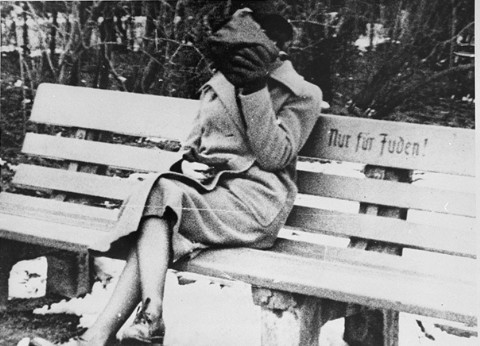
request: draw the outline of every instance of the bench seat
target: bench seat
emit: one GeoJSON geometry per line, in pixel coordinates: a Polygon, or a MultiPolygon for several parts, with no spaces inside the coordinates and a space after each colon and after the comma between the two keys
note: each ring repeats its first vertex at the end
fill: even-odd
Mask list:
{"type": "MultiPolygon", "coordinates": [[[[268,287],[279,290],[382,308],[473,324],[476,320],[476,307],[472,302],[476,293],[476,280],[474,275],[464,276],[463,271],[475,273],[475,260],[461,262],[462,272],[457,271],[460,262],[454,257],[446,257],[434,266],[402,257],[350,248],[335,247],[280,238],[272,249],[267,251],[247,248],[219,249],[205,251],[192,260],[182,261],[173,267],[177,270],[243,282],[261,287],[268,287]]],[[[33,215],[23,216],[1,212],[2,228],[7,228],[9,232],[0,232],[1,237],[13,240],[26,241],[35,244],[52,246],[71,251],[79,251],[91,249],[97,237],[102,238],[105,232],[105,226],[113,222],[108,214],[99,216],[98,222],[90,220],[82,225],[81,210],[77,210],[75,216],[65,216],[68,211],[63,209],[59,218],[55,210],[41,211],[42,219],[36,219],[33,215]]],[[[2,206],[6,199],[3,193],[0,202],[2,206]]],[[[35,204],[27,202],[22,207],[29,207],[35,204]]],[[[15,202],[26,202],[22,197],[15,202]]],[[[84,215],[93,215],[86,210],[84,215]]]]}

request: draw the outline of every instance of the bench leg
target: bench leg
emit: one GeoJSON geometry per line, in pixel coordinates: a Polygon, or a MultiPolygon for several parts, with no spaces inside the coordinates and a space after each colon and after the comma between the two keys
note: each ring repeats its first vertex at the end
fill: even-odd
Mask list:
{"type": "Polygon", "coordinates": [[[58,251],[47,256],[48,267],[47,272],[47,294],[56,294],[70,298],[76,297],[90,292],[92,279],[91,278],[90,263],[88,251],[79,253],[64,251],[58,251]]]}
{"type": "Polygon", "coordinates": [[[262,322],[261,333],[261,345],[266,346],[318,346],[320,330],[321,326],[330,320],[345,316],[349,308],[347,304],[325,299],[256,287],[252,287],[252,293],[254,304],[261,307],[261,318],[262,322]]]}
{"type": "Polygon", "coordinates": [[[318,299],[284,292],[260,288],[252,288],[253,298],[255,304],[261,306],[261,317],[262,321],[261,334],[261,344],[264,346],[318,346],[320,326],[324,323],[321,319],[321,310],[318,303],[318,299]]]}
{"type": "MultiPolygon", "coordinates": [[[[12,267],[15,263],[8,261],[4,261],[3,256],[0,256],[0,313],[6,311],[7,307],[9,292],[9,287],[8,283],[9,279],[9,275],[12,267]]],[[[1,248],[0,251],[4,251],[1,248]]]]}
{"type": "MultiPolygon", "coordinates": [[[[399,315],[396,311],[365,309],[362,313],[346,318],[344,340],[351,346],[393,346],[398,345],[399,315]]],[[[378,179],[392,181],[407,182],[411,182],[411,178],[410,171],[406,170],[367,165],[364,170],[366,177],[370,179],[378,179]]],[[[402,252],[402,248],[396,245],[370,241],[356,238],[352,238],[349,247],[401,256],[402,252]]],[[[360,213],[400,219],[406,219],[407,215],[406,209],[376,205],[362,202],[360,205],[360,213]]]]}
{"type": "Polygon", "coordinates": [[[5,311],[8,300],[8,283],[10,272],[14,264],[21,260],[25,260],[35,258],[41,256],[46,256],[48,264],[47,275],[47,293],[51,293],[61,295],[67,297],[74,297],[88,293],[91,288],[91,282],[89,256],[88,252],[78,253],[52,249],[47,247],[3,239],[0,239],[0,311],[5,311]]]}
{"type": "Polygon", "coordinates": [[[398,346],[399,320],[399,314],[397,311],[385,310],[378,310],[366,309],[362,313],[345,318],[345,329],[344,340],[351,346],[398,346]]]}
{"type": "Polygon", "coordinates": [[[8,283],[11,270],[13,266],[18,260],[18,251],[16,248],[16,242],[4,239],[0,239],[0,312],[6,311],[7,307],[9,292],[9,287],[8,283]]]}

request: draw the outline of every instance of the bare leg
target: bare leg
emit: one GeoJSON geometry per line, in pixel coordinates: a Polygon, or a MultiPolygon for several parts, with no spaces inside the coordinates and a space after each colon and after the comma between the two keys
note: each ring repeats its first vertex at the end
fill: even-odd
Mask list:
{"type": "Polygon", "coordinates": [[[85,345],[94,346],[104,346],[111,342],[116,333],[132,313],[140,300],[151,299],[146,311],[152,319],[153,327],[160,325],[161,321],[165,281],[170,257],[170,241],[171,233],[168,221],[160,218],[152,217],[143,221],[139,228],[137,242],[133,247],[128,257],[127,262],[109,301],[93,325],[82,335],[85,345]]]}
{"type": "Polygon", "coordinates": [[[88,345],[107,345],[109,341],[113,338],[115,334],[132,313],[140,300],[140,286],[137,253],[136,247],[133,248],[128,257],[127,262],[110,299],[104,309],[98,317],[96,321],[82,336],[88,343],[88,345]]]}
{"type": "Polygon", "coordinates": [[[152,217],[145,220],[142,226],[137,244],[137,250],[136,252],[138,260],[142,300],[150,298],[150,302],[146,310],[156,323],[162,314],[164,290],[166,275],[170,258],[170,251],[171,235],[170,226],[167,220],[155,217],[152,217]]]}
{"type": "Polygon", "coordinates": [[[92,327],[84,333],[83,338],[91,344],[95,341],[95,345],[103,345],[116,333],[133,311],[141,299],[151,298],[146,312],[153,318],[154,323],[158,323],[162,313],[164,287],[170,254],[170,231],[168,222],[162,218],[151,217],[143,221],[138,231],[137,243],[133,248],[128,258],[127,263],[108,303],[92,327]]]}

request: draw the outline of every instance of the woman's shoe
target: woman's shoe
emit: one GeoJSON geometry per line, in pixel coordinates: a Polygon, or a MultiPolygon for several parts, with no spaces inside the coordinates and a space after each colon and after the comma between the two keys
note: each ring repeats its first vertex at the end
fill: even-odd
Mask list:
{"type": "Polygon", "coordinates": [[[163,343],[165,332],[165,327],[163,319],[159,317],[158,321],[154,321],[150,315],[146,311],[150,300],[148,297],[138,310],[136,316],[132,325],[124,330],[122,335],[121,342],[122,345],[130,346],[151,345],[159,346],[164,344],[163,343]]]}

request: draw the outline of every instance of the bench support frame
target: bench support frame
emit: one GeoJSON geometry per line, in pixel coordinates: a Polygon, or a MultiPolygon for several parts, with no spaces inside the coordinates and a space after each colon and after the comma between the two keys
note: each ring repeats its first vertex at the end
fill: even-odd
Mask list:
{"type": "MultiPolygon", "coordinates": [[[[344,340],[351,346],[359,345],[366,346],[398,346],[399,322],[399,313],[395,311],[385,310],[377,310],[364,308],[360,314],[346,318],[345,323],[345,331],[344,340]]],[[[367,178],[395,181],[408,183],[411,182],[411,172],[408,170],[366,165],[364,172],[367,178]]],[[[401,256],[402,252],[402,248],[391,244],[369,241],[362,239],[352,239],[349,246],[365,250],[386,253],[393,255],[401,256]]],[[[399,208],[381,206],[367,203],[361,203],[359,212],[365,214],[371,214],[386,217],[402,219],[406,219],[407,215],[407,210],[399,208]]]]}
{"type": "Polygon", "coordinates": [[[0,311],[6,311],[8,302],[9,290],[9,278],[12,267],[19,261],[33,259],[40,256],[46,256],[48,265],[47,274],[47,294],[56,294],[70,298],[77,297],[85,294],[91,291],[90,263],[88,252],[71,252],[43,246],[4,239],[0,241],[0,311]]]}
{"type": "Polygon", "coordinates": [[[359,306],[352,304],[348,304],[327,299],[258,287],[252,287],[252,295],[254,304],[261,307],[261,344],[265,346],[318,346],[321,327],[329,321],[349,315],[355,314],[359,312],[359,306]]]}
{"type": "Polygon", "coordinates": [[[397,311],[387,310],[375,310],[366,308],[360,313],[345,319],[345,333],[344,340],[351,346],[361,345],[364,346],[398,346],[399,318],[399,314],[397,311]]]}

